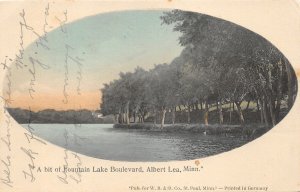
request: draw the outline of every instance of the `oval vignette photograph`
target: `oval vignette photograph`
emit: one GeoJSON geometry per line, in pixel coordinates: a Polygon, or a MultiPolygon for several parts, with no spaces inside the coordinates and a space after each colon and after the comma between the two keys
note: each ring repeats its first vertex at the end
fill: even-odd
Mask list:
{"type": "Polygon", "coordinates": [[[191,160],[227,152],[250,142],[268,132],[285,117],[293,106],[297,93],[297,80],[294,70],[286,57],[273,45],[263,37],[234,23],[204,14],[179,10],[134,10],[104,13],[83,18],[52,30],[25,48],[21,58],[17,58],[10,67],[4,82],[3,95],[10,101],[6,109],[15,121],[34,135],[57,146],[85,155],[96,158],[115,161],[142,162],[158,162],[191,160]]]}

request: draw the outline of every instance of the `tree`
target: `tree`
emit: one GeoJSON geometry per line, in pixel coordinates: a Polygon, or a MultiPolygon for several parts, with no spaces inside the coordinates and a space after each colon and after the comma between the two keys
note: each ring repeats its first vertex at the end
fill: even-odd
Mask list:
{"type": "Polygon", "coordinates": [[[182,32],[179,38],[180,44],[189,50],[189,63],[196,68],[201,71],[205,70],[209,76],[208,80],[215,82],[212,87],[213,92],[218,94],[218,98],[217,105],[220,110],[220,123],[222,118],[222,104],[219,105],[219,101],[226,100],[234,102],[242,124],[244,123],[244,119],[241,107],[241,103],[245,100],[246,96],[251,94],[255,94],[261,104],[261,108],[264,115],[264,122],[268,125],[269,121],[274,126],[278,120],[281,101],[283,98],[283,87],[287,87],[288,107],[292,105],[294,96],[297,88],[295,80],[295,74],[291,72],[290,64],[278,50],[266,40],[250,31],[226,21],[218,19],[202,14],[177,10],[173,10],[164,14],[161,18],[164,24],[175,24],[174,31],[182,32]],[[287,79],[286,84],[283,80],[286,75],[287,79]]]}
{"type": "MultiPolygon", "coordinates": [[[[229,22],[198,13],[173,10],[164,14],[161,18],[164,24],[174,24],[174,30],[180,32],[179,42],[184,48],[180,55],[169,64],[160,64],[147,71],[139,67],[134,72],[120,73],[120,78],[105,85],[102,91],[102,100],[101,109],[103,114],[115,114],[120,123],[129,123],[132,116],[135,123],[138,116],[140,122],[144,122],[145,116],[153,116],[155,124],[158,118],[163,129],[167,111],[171,111],[173,125],[176,118],[176,107],[181,108],[185,106],[187,123],[191,123],[191,113],[194,109],[199,110],[198,103],[203,113],[203,123],[209,125],[208,118],[210,111],[217,109],[220,124],[224,123],[223,109],[225,104],[229,103],[237,112],[241,126],[245,124],[246,118],[242,103],[247,102],[247,110],[251,102],[257,101],[257,112],[261,118],[261,123],[267,126],[274,125],[280,120],[283,103],[287,103],[288,110],[292,107],[297,90],[296,78],[295,74],[286,58],[271,44],[266,40],[250,31],[229,22]]],[[[231,108],[230,110],[230,123],[231,121],[231,108]]]]}

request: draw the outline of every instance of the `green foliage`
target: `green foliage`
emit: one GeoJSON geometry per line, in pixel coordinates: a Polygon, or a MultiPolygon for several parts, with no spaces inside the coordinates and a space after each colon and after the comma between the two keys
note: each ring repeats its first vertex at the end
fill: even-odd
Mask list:
{"type": "MultiPolygon", "coordinates": [[[[143,117],[150,114],[154,115],[155,111],[170,110],[183,105],[188,107],[204,103],[218,103],[222,109],[222,104],[233,103],[237,106],[240,119],[244,121],[241,106],[242,101],[253,101],[260,104],[262,123],[276,122],[275,113],[279,114],[282,100],[288,97],[288,106],[291,107],[297,88],[295,75],[287,59],[268,41],[248,30],[229,22],[201,14],[177,10],[166,12],[161,18],[163,24],[174,24],[174,31],[180,32],[179,42],[184,48],[181,54],[169,64],[160,64],[147,71],[139,67],[133,72],[121,73],[119,79],[109,83],[102,90],[102,102],[101,109],[103,114],[115,114],[128,113],[129,107],[129,116],[136,115],[143,117]]],[[[222,111],[220,110],[220,119],[222,111]]]]}

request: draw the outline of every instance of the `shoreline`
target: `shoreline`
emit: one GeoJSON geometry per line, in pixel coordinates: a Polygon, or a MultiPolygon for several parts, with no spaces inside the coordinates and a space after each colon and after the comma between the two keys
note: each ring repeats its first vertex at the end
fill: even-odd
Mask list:
{"type": "Polygon", "coordinates": [[[165,124],[165,125],[162,130],[159,124],[147,123],[141,124],[143,123],[133,123],[131,124],[115,124],[114,123],[113,128],[118,129],[131,129],[147,131],[168,132],[184,132],[199,133],[212,135],[223,134],[240,134],[248,136],[261,135],[267,132],[267,131],[271,129],[261,125],[257,124],[243,125],[245,126],[239,125],[230,125],[222,124],[224,125],[214,124],[207,125],[201,124],[165,124]]]}

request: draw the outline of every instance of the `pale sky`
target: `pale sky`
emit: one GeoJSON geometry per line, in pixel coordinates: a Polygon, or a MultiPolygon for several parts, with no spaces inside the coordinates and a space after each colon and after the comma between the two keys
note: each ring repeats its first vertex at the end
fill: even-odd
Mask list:
{"type": "Polygon", "coordinates": [[[39,110],[48,108],[59,109],[75,109],[82,108],[95,110],[99,109],[100,95],[99,89],[106,83],[117,78],[120,72],[132,71],[138,66],[142,67],[146,69],[152,68],[155,64],[166,63],[170,63],[173,59],[179,55],[182,50],[178,43],[179,33],[173,31],[173,26],[161,25],[160,17],[163,11],[125,11],[123,12],[117,12],[107,13],[85,18],[71,23],[66,26],[66,34],[62,32],[60,28],[53,31],[47,35],[47,45],[50,49],[48,50],[34,43],[25,49],[24,61],[30,68],[29,56],[33,57],[49,67],[47,70],[43,69],[36,63],[36,73],[33,87],[35,91],[33,94],[33,99],[29,96],[30,82],[32,75],[28,72],[28,68],[18,69],[12,65],[11,88],[11,95],[13,100],[11,107],[29,108],[29,106],[34,110],[39,110]],[[61,102],[64,98],[63,92],[65,83],[65,67],[66,43],[75,49],[69,49],[69,55],[74,58],[78,57],[82,59],[82,78],[80,86],[81,91],[81,95],[77,95],[78,80],[77,80],[79,69],[77,64],[69,59],[66,92],[69,95],[68,104],[61,102]]]}

